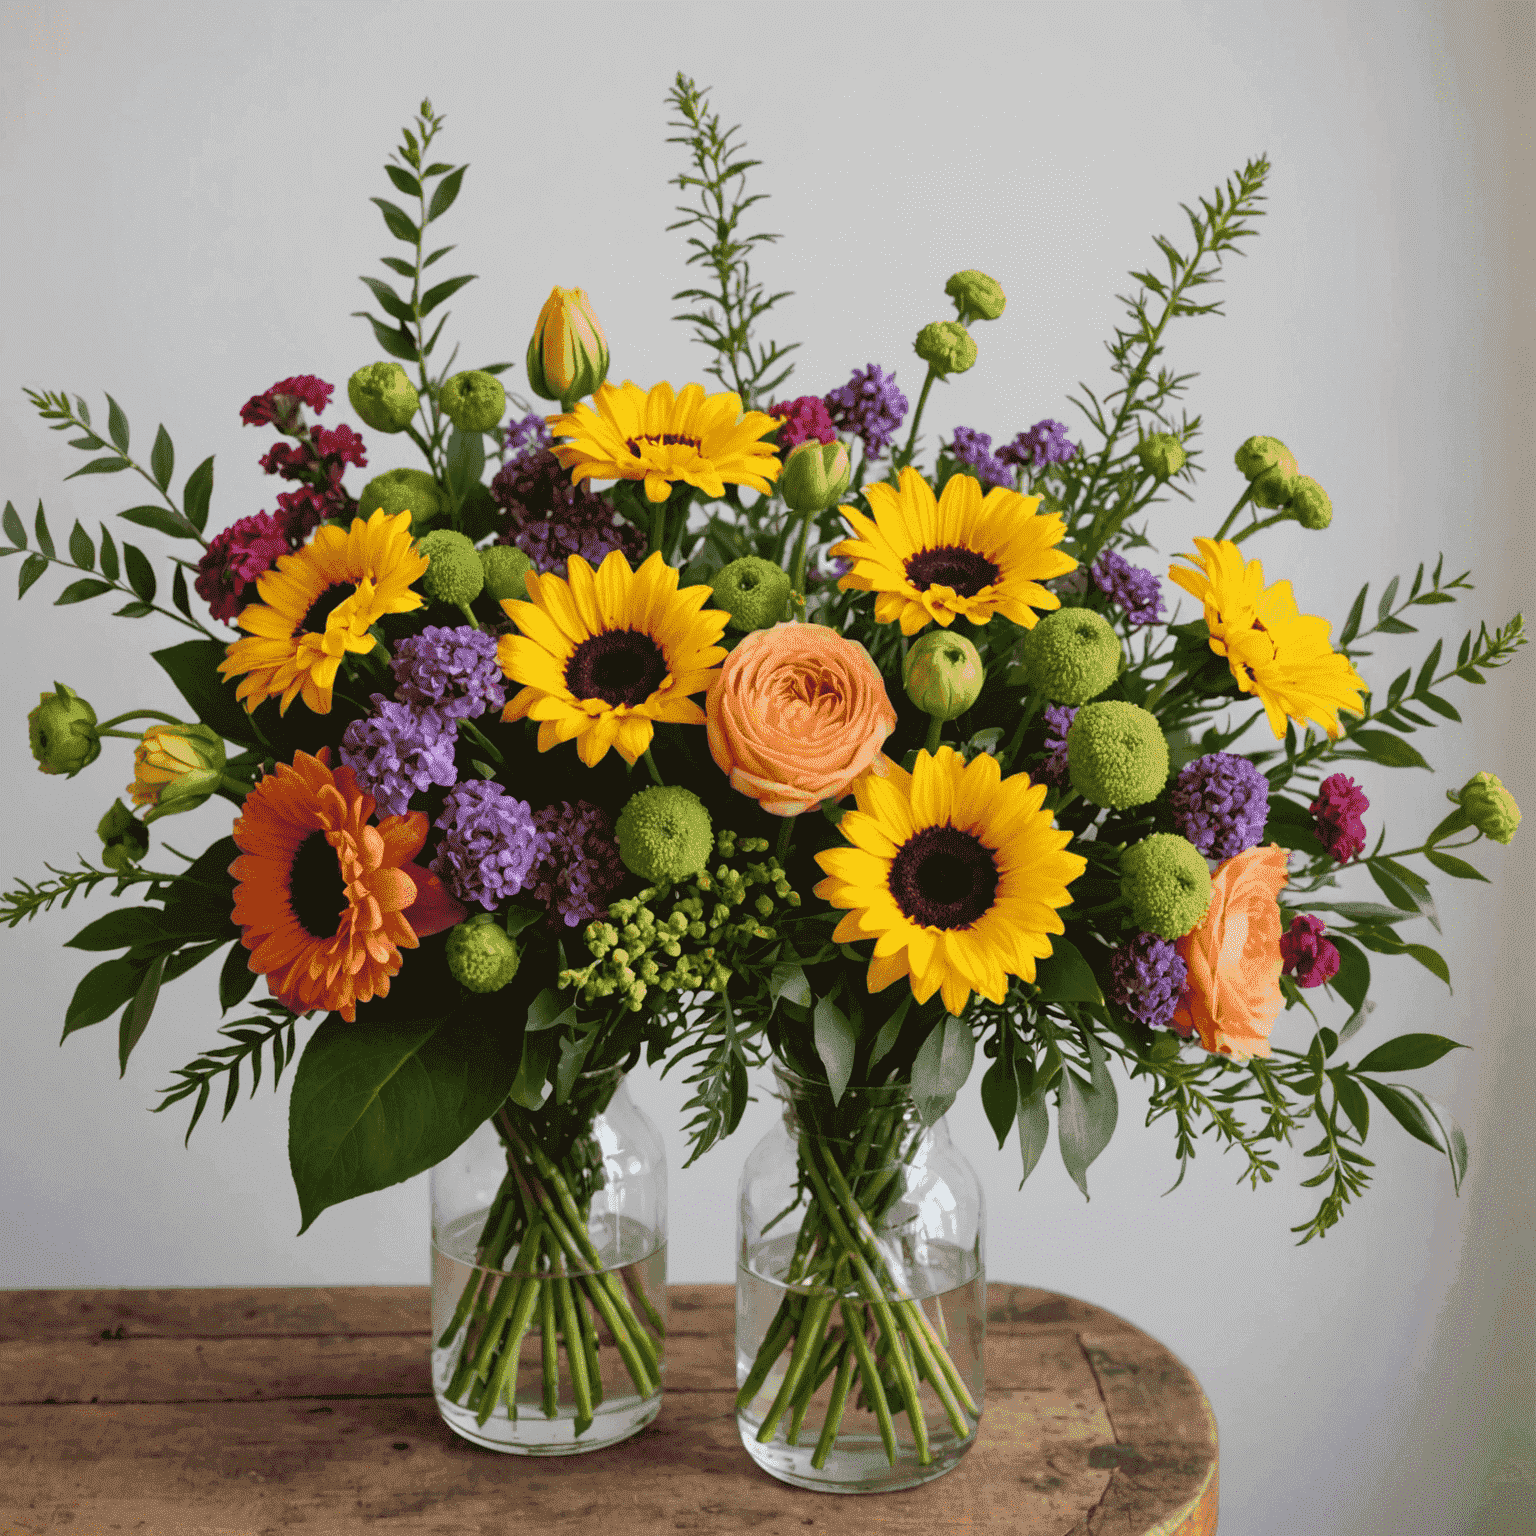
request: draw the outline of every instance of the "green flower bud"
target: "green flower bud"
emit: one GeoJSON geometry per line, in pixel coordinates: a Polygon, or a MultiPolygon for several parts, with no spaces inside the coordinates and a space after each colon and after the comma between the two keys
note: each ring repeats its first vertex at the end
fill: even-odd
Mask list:
{"type": "Polygon", "coordinates": [[[712,606],[728,612],[730,628],[746,631],[770,628],[783,618],[791,587],[791,578],[783,569],[758,556],[746,556],[730,563],[717,573],[712,582],[712,606]]]}
{"type": "Polygon", "coordinates": [[[391,434],[402,432],[410,423],[419,407],[419,395],[399,362],[379,361],[359,369],[349,378],[347,392],[352,408],[368,427],[391,434]]]}
{"type": "Polygon", "coordinates": [[[1144,438],[1137,446],[1136,451],[1143,467],[1160,480],[1167,480],[1180,471],[1186,463],[1187,455],[1185,448],[1175,435],[1164,433],[1153,433],[1144,438]]]}
{"type": "Polygon", "coordinates": [[[367,517],[382,509],[388,517],[403,511],[411,512],[413,533],[425,527],[447,506],[446,498],[431,474],[414,468],[402,468],[382,472],[366,484],[359,498],[359,515],[367,517]]]}
{"type": "Polygon", "coordinates": [[[150,837],[144,824],[136,818],[120,800],[116,800],[97,825],[97,833],[103,844],[102,862],[107,868],[122,871],[136,864],[146,856],[150,845],[150,837]]]}
{"type": "Polygon", "coordinates": [[[1080,705],[1102,693],[1118,676],[1122,661],[1121,642],[1106,619],[1094,610],[1081,607],[1062,608],[1041,618],[1033,630],[1027,631],[1023,649],[1024,666],[1032,686],[1057,704],[1080,705]]]}
{"type": "Polygon", "coordinates": [[[1131,906],[1132,919],[1138,928],[1170,941],[1184,936],[1204,918],[1212,897],[1212,880],[1206,861],[1192,843],[1177,834],[1156,833],[1127,849],[1121,858],[1121,893],[1131,906]]]}
{"type": "Polygon", "coordinates": [[[534,568],[532,560],[520,549],[510,545],[494,545],[478,552],[484,576],[484,593],[492,600],[498,603],[509,600],[527,601],[525,578],[534,568]]]}
{"type": "Polygon", "coordinates": [[[39,705],[27,714],[31,752],[43,773],[63,773],[71,777],[96,759],[101,749],[96,729],[97,715],[91,705],[67,686],[56,682],[56,693],[41,693],[39,705]]]}
{"type": "Polygon", "coordinates": [[[439,405],[455,427],[462,432],[488,432],[499,423],[506,408],[506,396],[503,386],[494,375],[478,370],[468,370],[458,373],[446,381],[439,392],[439,405]]]}
{"type": "Polygon", "coordinates": [[[903,682],[908,698],[925,713],[942,721],[953,720],[973,706],[982,691],[985,669],[976,647],[966,637],[940,629],[932,629],[912,644],[903,663],[903,682]]]}
{"type": "Polygon", "coordinates": [[[1273,510],[1286,506],[1292,498],[1299,467],[1294,455],[1281,441],[1273,437],[1257,436],[1244,441],[1235,456],[1235,464],[1252,484],[1252,500],[1257,507],[1273,510]]]}
{"type": "Polygon", "coordinates": [[[797,445],[787,456],[778,484],[785,503],[791,510],[804,514],[814,514],[837,504],[848,487],[851,476],[851,465],[847,446],[839,440],[827,445],[814,440],[797,445]]]}
{"type": "Polygon", "coordinates": [[[152,807],[143,818],[146,824],[161,816],[191,810],[208,799],[219,788],[226,759],[223,739],[209,727],[200,723],[191,725],[155,724],[146,729],[135,751],[135,780],[128,788],[135,805],[152,807]]]}
{"type": "Polygon", "coordinates": [[[429,567],[421,579],[422,591],[433,601],[463,607],[473,602],[483,589],[485,574],[476,550],[467,536],[448,529],[429,531],[418,543],[419,553],[429,559],[429,567]]]}
{"type": "Polygon", "coordinates": [[[954,274],[946,281],[944,292],[954,300],[960,322],[997,319],[1003,312],[1006,304],[1005,292],[995,279],[975,269],[968,269],[954,274]]]}
{"type": "Polygon", "coordinates": [[[931,366],[941,377],[966,371],[976,362],[977,346],[963,325],[955,321],[938,321],[924,326],[917,335],[914,345],[917,355],[931,366]]]}
{"type": "Polygon", "coordinates": [[[610,362],[607,341],[586,292],[579,288],[565,289],[555,286],[539,313],[525,359],[530,386],[541,397],[569,404],[593,393],[607,376],[610,362]]]}
{"type": "Polygon", "coordinates": [[[1331,524],[1333,513],[1331,499],[1318,482],[1308,476],[1297,476],[1293,482],[1290,501],[1290,511],[1293,518],[1304,527],[1311,530],[1323,530],[1331,524]]]}
{"type": "Polygon", "coordinates": [[[1143,708],[1121,700],[1082,705],[1067,734],[1069,776],[1073,789],[1094,804],[1121,810],[1151,801],[1161,792],[1169,772],[1168,744],[1155,717],[1143,708]]]}
{"type": "Polygon", "coordinates": [[[470,991],[483,994],[499,991],[513,979],[519,967],[520,955],[517,945],[494,920],[476,919],[457,925],[449,934],[446,945],[446,956],[450,974],[470,991]]]}
{"type": "Polygon", "coordinates": [[[1522,818],[1520,810],[1513,796],[1496,775],[1481,771],[1472,777],[1458,792],[1448,792],[1450,798],[1459,803],[1469,823],[1483,835],[1502,844],[1510,843],[1522,818]]]}
{"type": "Polygon", "coordinates": [[[630,798],[619,816],[616,827],[621,858],[626,867],[648,881],[677,881],[700,872],[713,848],[713,831],[709,814],[696,794],[681,786],[659,786],[640,791],[630,798]]]}

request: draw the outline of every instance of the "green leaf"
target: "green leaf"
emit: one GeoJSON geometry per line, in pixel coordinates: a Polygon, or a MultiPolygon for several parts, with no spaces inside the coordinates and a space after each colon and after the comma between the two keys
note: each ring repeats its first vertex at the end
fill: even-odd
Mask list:
{"type": "Polygon", "coordinates": [[[1375,1010],[1376,1004],[1367,998],[1351,1016],[1340,1031],[1338,1037],[1341,1044],[1348,1041],[1364,1027],[1375,1010]]]}
{"type": "Polygon", "coordinates": [[[409,305],[402,300],[386,282],[372,277],[364,276],[359,279],[365,283],[382,309],[389,315],[404,326],[411,324],[415,318],[409,305]]]}
{"type": "Polygon", "coordinates": [[[392,257],[383,257],[379,260],[391,270],[407,278],[414,279],[416,269],[412,264],[401,259],[392,257]]]}
{"type": "Polygon", "coordinates": [[[847,1017],[830,999],[822,998],[816,1002],[813,1014],[814,1043],[819,1057],[826,1070],[834,1104],[839,1102],[850,1080],[857,1046],[857,1033],[847,1017]]]}
{"type": "Polygon", "coordinates": [[[187,519],[199,535],[204,531],[208,517],[214,481],[214,456],[211,455],[196,467],[187,480],[183,490],[183,509],[187,519]]]}
{"type": "Polygon", "coordinates": [[[1370,966],[1366,954],[1346,937],[1331,933],[1328,938],[1337,948],[1340,958],[1340,969],[1330,983],[1332,989],[1350,1005],[1354,1012],[1362,1007],[1370,986],[1370,966]]]}
{"type": "Polygon", "coordinates": [[[152,604],[141,601],[134,601],[115,611],[115,616],[137,619],[146,618],[155,611],[152,604]]]}
{"type": "Polygon", "coordinates": [[[1298,905],[1294,910],[1305,911],[1332,911],[1355,923],[1388,922],[1404,921],[1406,913],[1402,909],[1373,902],[1355,901],[1336,902],[1309,900],[1298,905]]]}
{"type": "Polygon", "coordinates": [[[505,1101],[519,1070],[523,1035],[465,1009],[448,1018],[389,1021],[365,1016],[352,1025],[331,1014],[310,1038],[297,1065],[290,1104],[289,1153],[305,1231],[328,1206],[405,1180],[446,1158],[505,1101]]]}
{"type": "Polygon", "coordinates": [[[440,248],[425,258],[421,265],[424,270],[455,249],[456,245],[451,245],[440,248]]]}
{"type": "Polygon", "coordinates": [[[198,529],[186,518],[179,513],[166,508],[151,506],[141,506],[124,510],[119,516],[133,524],[153,529],[174,538],[191,539],[199,539],[198,529]]]}
{"type": "Polygon", "coordinates": [[[913,1063],[911,1082],[914,1099],[924,1124],[932,1124],[945,1112],[967,1080],[974,1060],[975,1040],[968,1021],[947,1014],[933,1029],[919,1048],[913,1063]]]}
{"type": "Polygon", "coordinates": [[[1417,695],[1418,701],[1441,716],[1459,724],[1462,718],[1458,710],[1442,697],[1429,692],[1425,692],[1417,695]]]}
{"type": "Polygon", "coordinates": [[[174,472],[174,450],[172,442],[162,423],[158,428],[151,454],[150,465],[155,481],[162,491],[168,490],[174,472]]]}
{"type": "Polygon", "coordinates": [[[1441,955],[1431,947],[1419,944],[1407,944],[1404,951],[1424,966],[1450,987],[1451,981],[1448,965],[1441,955]]]}
{"type": "Polygon", "coordinates": [[[1437,639],[1417,674],[1414,686],[1414,697],[1421,698],[1431,686],[1442,654],[1443,642],[1437,639]]]}
{"type": "Polygon", "coordinates": [[[77,518],[69,538],[69,548],[71,559],[78,568],[91,571],[95,565],[95,552],[93,542],[77,518]]]}
{"type": "Polygon", "coordinates": [[[559,1039],[559,1057],[557,1067],[555,1087],[555,1100],[557,1104],[567,1103],[577,1075],[581,1071],[593,1038],[589,1035],[578,1040],[564,1035],[559,1039]]]}
{"type": "Polygon", "coordinates": [[[544,1101],[549,1068],[558,1051],[559,1037],[549,1031],[523,1035],[518,1069],[508,1093],[512,1100],[525,1109],[537,1110],[544,1101]]]}
{"type": "Polygon", "coordinates": [[[164,936],[160,909],[146,906],[114,910],[93,921],[65,942],[65,946],[87,951],[100,951],[131,948],[136,945],[153,943],[164,936]]]}
{"type": "Polygon", "coordinates": [[[1351,744],[1360,747],[1374,761],[1384,766],[1400,768],[1409,767],[1430,768],[1429,764],[1419,752],[1402,738],[1383,731],[1361,729],[1352,733],[1348,739],[1351,744]]]}
{"type": "Polygon", "coordinates": [[[99,458],[92,460],[71,474],[63,477],[67,480],[86,475],[116,473],[128,469],[130,466],[127,460],[115,456],[99,458]]]}
{"type": "Polygon", "coordinates": [[[913,997],[909,989],[904,995],[877,1035],[869,1059],[870,1070],[894,1048],[900,1035],[906,1016],[913,1002],[913,997]]]}
{"type": "Polygon", "coordinates": [[[103,1021],[129,1002],[138,991],[144,968],[119,957],[96,966],[85,975],[77,986],[67,1010],[61,1042],[75,1031],[103,1021]]]}
{"type": "Polygon", "coordinates": [[[41,554],[31,554],[23,563],[18,575],[18,599],[24,596],[28,589],[38,580],[48,567],[48,562],[41,554]]]}
{"type": "Polygon", "coordinates": [[[479,483],[484,470],[485,460],[484,435],[478,432],[466,432],[455,429],[449,439],[446,452],[446,465],[449,490],[456,501],[462,501],[472,486],[479,483]]]}
{"type": "Polygon", "coordinates": [[[428,223],[435,221],[446,212],[458,196],[463,177],[468,167],[464,165],[457,168],[445,176],[438,184],[433,193],[428,207],[427,218],[428,223]]]}
{"type": "Polygon", "coordinates": [[[1385,1084],[1366,1078],[1365,1085],[1409,1134],[1446,1155],[1451,1165],[1454,1188],[1458,1194],[1468,1164],[1468,1150],[1464,1135],[1454,1119],[1445,1108],[1409,1085],[1385,1084]]]}
{"type": "Polygon", "coordinates": [[[1019,1087],[1017,1118],[1022,1166],[1020,1189],[1038,1163],[1049,1140],[1049,1114],[1046,1100],[1047,1090],[1045,1085],[1040,1085],[1027,1093],[1021,1080],[1019,1087]]]}
{"type": "Polygon", "coordinates": [[[1102,994],[1090,967],[1077,947],[1062,937],[1054,937],[1052,955],[1036,963],[1036,981],[1042,1000],[1064,1002],[1102,1002],[1102,994]]]}
{"type": "Polygon", "coordinates": [[[241,942],[236,942],[231,948],[221,969],[219,984],[220,1009],[226,1012],[240,1003],[250,992],[258,979],[258,974],[249,968],[250,953],[241,942]]]}
{"type": "Polygon", "coordinates": [[[153,603],[157,590],[157,582],[152,568],[146,556],[137,547],[125,542],[122,552],[128,581],[135,594],[145,603],[153,603]]]}
{"type": "Polygon", "coordinates": [[[1456,878],[1477,880],[1487,882],[1487,877],[1468,862],[1442,850],[1431,848],[1425,848],[1424,857],[1437,868],[1456,878]]]}
{"type": "Polygon", "coordinates": [[[544,988],[528,1007],[525,1029],[529,1034],[549,1029],[563,1028],[576,1020],[575,1006],[563,1006],[558,993],[553,988],[544,988]]]}
{"type": "Polygon", "coordinates": [[[1359,1084],[1342,1069],[1332,1069],[1328,1075],[1334,1086],[1337,1100],[1354,1126],[1361,1140],[1365,1140],[1368,1134],[1369,1120],[1369,1101],[1359,1084]]]}
{"type": "Polygon", "coordinates": [[[983,1109],[997,1137],[999,1148],[1004,1145],[1015,1120],[1018,1107],[1018,1092],[1011,1067],[999,1056],[986,1071],[981,1081],[980,1090],[983,1109]]]}
{"type": "Polygon", "coordinates": [[[374,316],[365,312],[353,312],[369,321],[379,346],[390,355],[404,361],[418,361],[419,355],[414,339],[402,328],[391,328],[374,316]]]}
{"type": "Polygon", "coordinates": [[[809,983],[799,962],[781,962],[774,967],[769,980],[769,998],[775,1004],[782,998],[797,1006],[810,1007],[811,993],[809,983]]]}
{"type": "Polygon", "coordinates": [[[144,971],[136,994],[125,1010],[120,1024],[119,1041],[120,1077],[125,1075],[129,1056],[145,1030],[154,1010],[166,965],[166,957],[161,955],[154,958],[144,971]]]}
{"type": "Polygon", "coordinates": [[[103,577],[115,583],[121,574],[116,546],[109,531],[105,525],[100,525],[100,536],[99,564],[103,577]]]}
{"type": "Polygon", "coordinates": [[[265,745],[253,728],[252,718],[235,698],[233,688],[222,679],[217,669],[226,656],[226,647],[215,641],[191,640],[151,654],[167,674],[194,712],[193,717],[209,725],[227,740],[252,748],[265,745]]]}
{"type": "Polygon", "coordinates": [[[1384,869],[1378,861],[1368,860],[1367,866],[1371,876],[1383,893],[1396,908],[1412,913],[1419,912],[1419,904],[1413,893],[1384,869]]]}
{"type": "Polygon", "coordinates": [[[7,501],[0,519],[6,535],[17,548],[26,548],[28,543],[24,524],[12,503],[7,501]]]}
{"type": "Polygon", "coordinates": [[[1438,1060],[1452,1050],[1466,1047],[1460,1043],[1437,1035],[1425,1033],[1412,1033],[1397,1037],[1377,1047],[1357,1064],[1355,1071],[1383,1073],[1422,1068],[1438,1060]]]}
{"type": "Polygon", "coordinates": [[[126,456],[129,452],[130,445],[129,424],[126,416],[111,395],[106,394],[109,408],[109,436],[122,455],[126,456]]]}
{"type": "Polygon", "coordinates": [[[1399,578],[1394,576],[1388,584],[1378,604],[1378,619],[1379,623],[1385,623],[1389,617],[1399,585],[1399,578]]]}
{"type": "Polygon", "coordinates": [[[1102,1046],[1095,1035],[1088,1033],[1087,1040],[1091,1069],[1091,1079],[1086,1082],[1069,1068],[1063,1070],[1060,1082],[1058,1134],[1062,1159],[1070,1175],[1087,1198],[1086,1170],[1108,1144],[1114,1132],[1118,1111],[1117,1095],[1102,1046]]]}
{"type": "Polygon", "coordinates": [[[232,918],[234,879],[228,867],[242,852],[231,837],[226,836],[213,843],[182,874],[175,882],[160,914],[160,924],[164,932],[176,935],[183,940],[220,940],[226,943],[240,933],[232,918]]]}
{"type": "Polygon", "coordinates": [[[409,196],[419,197],[423,194],[421,184],[416,178],[400,167],[386,163],[384,169],[397,190],[409,196]]]}
{"type": "Polygon", "coordinates": [[[172,587],[172,601],[176,609],[188,618],[192,618],[185,567],[178,565],[174,569],[172,587]]]}
{"type": "Polygon", "coordinates": [[[93,598],[113,590],[111,583],[93,578],[84,578],[71,583],[55,600],[55,606],[69,605],[93,598]]]}
{"type": "Polygon", "coordinates": [[[421,316],[425,316],[453,294],[470,282],[476,280],[476,275],[471,274],[444,281],[430,289],[422,296],[419,307],[421,316]]]}
{"type": "Polygon", "coordinates": [[[53,541],[47,526],[43,505],[39,502],[36,514],[34,526],[37,544],[40,551],[49,558],[53,558],[56,553],[53,541]]]}
{"type": "Polygon", "coordinates": [[[398,206],[384,199],[377,197],[369,198],[380,210],[391,235],[405,243],[416,245],[419,239],[419,232],[416,226],[398,206]]]}
{"type": "Polygon", "coordinates": [[[1340,648],[1347,646],[1358,634],[1363,617],[1369,587],[1367,583],[1360,590],[1352,606],[1339,639],[1340,648]]]}

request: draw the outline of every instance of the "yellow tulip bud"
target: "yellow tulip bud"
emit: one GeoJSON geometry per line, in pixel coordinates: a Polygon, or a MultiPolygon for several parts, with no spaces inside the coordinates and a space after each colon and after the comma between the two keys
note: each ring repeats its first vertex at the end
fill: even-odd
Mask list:
{"type": "Polygon", "coordinates": [[[224,745],[219,735],[206,725],[154,725],[147,729],[135,751],[135,780],[127,787],[135,805],[152,807],[143,819],[146,823],[160,816],[190,810],[209,798],[219,786],[226,760],[224,745]]]}
{"type": "Polygon", "coordinates": [[[569,404],[594,392],[607,376],[610,357],[606,339],[584,289],[565,289],[555,286],[541,310],[525,358],[530,387],[543,398],[569,404]]]}

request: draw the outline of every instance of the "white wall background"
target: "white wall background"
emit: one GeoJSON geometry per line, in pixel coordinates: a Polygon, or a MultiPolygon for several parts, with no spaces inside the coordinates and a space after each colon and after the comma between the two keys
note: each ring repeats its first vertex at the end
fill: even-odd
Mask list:
{"type": "MultiPolygon", "coordinates": [[[[1126,268],[1152,262],[1151,233],[1183,234],[1179,209],[1257,151],[1275,162],[1263,234],[1230,269],[1227,319],[1179,322],[1168,336],[1170,364],[1196,369],[1209,471],[1196,506],[1158,514],[1167,553],[1212,529],[1236,495],[1230,453],[1251,432],[1279,433],[1333,495],[1338,519],[1326,536],[1280,529],[1260,542],[1271,575],[1291,574],[1304,607],[1341,620],[1356,586],[1436,556],[1477,571],[1478,592],[1368,666],[1380,687],[1439,634],[1506,618],[1531,590],[1531,310],[1529,261],[1531,6],[1413,4],[582,7],[480,4],[211,6],[119,3],[0,6],[0,491],[28,514],[41,496],[58,531],[128,505],[121,477],[59,482],[82,461],[30,415],[22,385],[117,396],[145,455],[158,419],[176,438],[180,473],[216,452],[215,528],[272,502],[255,462],[271,435],[241,429],[239,404],[282,375],[313,371],[338,384],[375,354],[356,277],[393,249],[367,196],[391,194],[379,165],[424,92],[449,118],[442,158],[473,165],[445,231],[461,247],[442,269],[483,274],[453,302],[465,365],[521,356],[536,308],[553,283],[586,286],[605,321],[618,379],[701,378],[704,356],[668,318],[684,278],[662,98],[678,67],[696,76],[762,159],[763,223],[787,237],[759,259],[764,280],[793,290],[769,333],[803,341],[791,392],[822,392],[871,359],[920,384],[911,336],[947,310],[941,283],[957,267],[981,266],[1007,287],[1006,318],[979,331],[981,362],[930,406],[934,431],[965,423],[1005,438],[1046,414],[1082,426],[1064,398],[1081,377],[1098,387],[1126,268]]],[[[1375,1186],[1325,1241],[1296,1250],[1287,1229],[1312,1210],[1298,1156],[1258,1195],[1210,1148],[1175,1195],[1169,1136],[1142,1128],[1134,1088],[1084,1204],[1051,1151],[1021,1194],[1013,1145],[997,1153],[972,1086],[950,1118],[988,1184],[991,1275],[1071,1291],[1122,1313],[1171,1345],[1201,1376],[1221,1425],[1224,1534],[1528,1532],[1533,1472],[1532,827],[1482,860],[1495,882],[1442,893],[1454,995],[1409,964],[1378,967],[1380,1012],[1362,1046],[1410,1028],[1446,1032],[1474,1045],[1413,1079],[1455,1111],[1473,1144],[1471,1174],[1458,1201],[1444,1164],[1377,1113],[1375,1186]]],[[[120,1084],[111,1024],[56,1045],[66,1000],[92,958],[58,947],[105,898],[0,935],[7,1013],[0,1087],[0,1286],[421,1282],[427,1278],[425,1179],[333,1211],[301,1240],[285,1155],[286,1086],[206,1122],[183,1151],[180,1111],[151,1119],[154,1090],[214,1035],[213,978],[199,974],[170,990],[120,1084]]],[[[33,877],[94,847],[93,823],[131,773],[126,742],[72,783],[37,776],[24,745],[23,714],[56,676],[86,691],[103,713],[178,702],[146,657],[171,631],[112,619],[104,603],[50,611],[51,575],[3,624],[0,870],[33,877]]],[[[1531,660],[1484,689],[1456,692],[1468,724],[1424,742],[1438,775],[1365,770],[1373,812],[1402,847],[1442,815],[1444,787],[1489,767],[1533,804],[1531,660]]],[[[729,1281],[736,1169],[769,1116],[759,1103],[736,1139],[673,1181],[674,1279],[729,1281]]],[[[679,1155],[679,1087],[642,1078],[638,1089],[679,1155]]],[[[224,830],[218,803],[161,829],[192,851],[224,830]]],[[[404,460],[375,433],[370,471],[404,460]]]]}

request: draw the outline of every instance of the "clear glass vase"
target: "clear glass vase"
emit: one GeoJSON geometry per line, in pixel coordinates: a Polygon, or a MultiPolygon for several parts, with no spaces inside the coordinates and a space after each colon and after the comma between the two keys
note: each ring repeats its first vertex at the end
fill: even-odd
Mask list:
{"type": "Polygon", "coordinates": [[[739,1196],[737,1306],[737,1422],[743,1444],[759,1466],[789,1484],[829,1492],[878,1492],[913,1486],[948,1472],[972,1445],[983,1405],[983,1359],[986,1317],[983,1196],[973,1168],[952,1143],[944,1119],[925,1127],[907,1086],[849,1087],[835,1106],[828,1087],[775,1066],[783,1120],[752,1150],[742,1174],[739,1196]]]}
{"type": "Polygon", "coordinates": [[[635,1433],[657,1415],[661,1401],[666,1323],[666,1177],[663,1145],[657,1127],[634,1105],[618,1068],[578,1076],[566,1103],[530,1112],[510,1102],[432,1172],[432,1376],[439,1413],[454,1432],[484,1447],[519,1454],[562,1455],[603,1448],[635,1433]]]}

